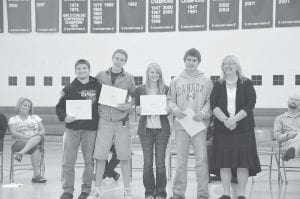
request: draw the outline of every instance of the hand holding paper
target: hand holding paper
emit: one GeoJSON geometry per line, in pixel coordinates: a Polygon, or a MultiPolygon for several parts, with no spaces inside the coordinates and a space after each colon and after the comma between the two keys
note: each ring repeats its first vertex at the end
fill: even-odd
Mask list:
{"type": "Polygon", "coordinates": [[[166,95],[141,95],[140,97],[141,111],[141,115],[167,115],[167,111],[166,107],[167,107],[166,95]]]}
{"type": "Polygon", "coordinates": [[[191,109],[189,108],[184,111],[184,112],[186,115],[185,117],[181,119],[177,118],[176,119],[182,126],[187,132],[191,137],[197,134],[207,128],[206,127],[200,120],[200,122],[196,122],[193,118],[195,115],[194,111],[191,109]]]}
{"type": "Polygon", "coordinates": [[[100,95],[99,100],[98,102],[101,104],[117,108],[119,104],[123,104],[125,103],[128,91],[127,90],[118,88],[103,84],[102,86],[100,95]]]}
{"type": "Polygon", "coordinates": [[[77,120],[91,120],[92,118],[92,100],[66,100],[66,114],[73,117],[77,120]]]}

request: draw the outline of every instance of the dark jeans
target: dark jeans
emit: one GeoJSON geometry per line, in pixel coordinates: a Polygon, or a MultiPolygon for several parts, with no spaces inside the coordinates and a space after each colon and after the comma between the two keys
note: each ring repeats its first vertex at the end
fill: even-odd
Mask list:
{"type": "Polygon", "coordinates": [[[118,164],[119,164],[120,160],[117,159],[116,148],[115,150],[115,145],[113,144],[110,149],[110,152],[112,152],[112,156],[109,162],[108,161],[107,159],[106,162],[104,175],[108,176],[109,177],[113,177],[115,171],[114,171],[118,164]]]}
{"type": "Polygon", "coordinates": [[[169,136],[162,133],[161,129],[150,129],[146,128],[146,135],[139,135],[141,142],[143,153],[144,159],[143,178],[143,182],[145,189],[145,196],[158,196],[167,197],[166,189],[167,181],[166,173],[165,158],[167,143],[168,145],[169,136]],[[154,145],[155,147],[155,152],[156,174],[156,184],[154,179],[153,167],[154,145]]]}

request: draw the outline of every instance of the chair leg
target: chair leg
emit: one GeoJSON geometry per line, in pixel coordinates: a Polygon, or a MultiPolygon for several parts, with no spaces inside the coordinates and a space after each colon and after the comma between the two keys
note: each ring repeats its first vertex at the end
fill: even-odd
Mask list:
{"type": "Polygon", "coordinates": [[[14,181],[14,153],[15,152],[11,151],[11,155],[10,170],[10,183],[13,183],[14,181]]]}
{"type": "Polygon", "coordinates": [[[275,155],[275,160],[277,165],[278,177],[278,181],[283,182],[282,175],[281,174],[280,161],[277,155],[275,155]]]}
{"type": "Polygon", "coordinates": [[[130,177],[132,180],[132,172],[133,174],[132,169],[133,169],[132,166],[132,161],[133,153],[131,153],[131,157],[129,162],[130,166],[130,177]]]}
{"type": "Polygon", "coordinates": [[[271,155],[270,160],[269,173],[269,180],[271,180],[272,170],[273,159],[273,155],[271,155]]]}
{"type": "Polygon", "coordinates": [[[1,176],[0,181],[2,184],[3,180],[3,152],[4,151],[0,152],[1,158],[1,176]]]}
{"type": "Polygon", "coordinates": [[[169,165],[169,179],[172,179],[172,155],[170,152],[169,157],[169,163],[168,161],[169,165]]]}
{"type": "Polygon", "coordinates": [[[284,173],[285,183],[288,183],[286,172],[285,165],[284,161],[281,159],[282,163],[283,173],[284,173]]]}

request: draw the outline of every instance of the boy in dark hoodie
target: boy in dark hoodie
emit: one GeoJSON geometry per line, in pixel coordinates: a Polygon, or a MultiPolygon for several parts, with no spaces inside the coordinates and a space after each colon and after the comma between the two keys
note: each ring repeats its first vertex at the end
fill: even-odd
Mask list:
{"type": "MultiPolygon", "coordinates": [[[[208,127],[211,114],[209,99],[213,86],[212,82],[205,76],[203,72],[199,71],[198,67],[201,61],[201,57],[200,53],[197,49],[192,48],[185,53],[184,58],[185,70],[178,76],[172,79],[168,95],[168,102],[174,116],[179,119],[183,118],[187,115],[183,112],[188,108],[192,109],[195,113],[193,120],[197,122],[203,122],[208,127]]],[[[207,157],[206,135],[207,131],[206,129],[191,137],[187,132],[180,124],[177,120],[174,120],[174,125],[176,137],[177,162],[177,166],[175,178],[173,182],[173,195],[170,199],[184,199],[187,185],[187,167],[190,145],[193,146],[195,157],[195,162],[196,178],[198,186],[197,189],[197,199],[208,199],[208,183],[209,179],[207,157]]]]}
{"type": "Polygon", "coordinates": [[[60,121],[65,123],[66,129],[64,135],[63,150],[62,176],[63,174],[62,187],[64,192],[60,197],[60,199],[73,199],[75,173],[74,166],[76,160],[79,146],[81,145],[85,166],[82,180],[81,193],[77,199],[85,199],[89,196],[94,175],[94,165],[92,156],[94,148],[99,117],[98,112],[98,99],[100,94],[101,86],[99,82],[94,78],[90,76],[90,65],[88,61],[81,59],[75,63],[75,72],[77,77],[72,82],[72,83],[64,87],[61,98],[56,106],[56,113],[60,121]],[[66,114],[66,100],[92,100],[92,120],[79,120],[72,116],[66,114]]]}

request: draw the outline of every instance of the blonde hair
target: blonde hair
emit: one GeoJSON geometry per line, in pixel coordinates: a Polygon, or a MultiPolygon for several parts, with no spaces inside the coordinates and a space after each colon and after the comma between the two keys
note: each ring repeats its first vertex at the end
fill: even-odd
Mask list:
{"type": "Polygon", "coordinates": [[[225,81],[226,75],[224,71],[224,65],[227,60],[230,59],[235,63],[237,71],[236,71],[238,78],[241,82],[242,83],[244,82],[246,78],[243,73],[242,70],[240,63],[237,57],[233,55],[229,55],[227,56],[223,59],[221,66],[222,74],[222,76],[221,81],[225,81]]]}
{"type": "Polygon", "coordinates": [[[154,63],[150,63],[147,68],[146,75],[146,88],[149,89],[150,89],[150,81],[148,73],[149,73],[150,69],[152,69],[152,68],[159,74],[159,78],[157,82],[158,92],[158,94],[164,94],[165,90],[165,83],[162,75],[162,71],[160,66],[158,65],[160,64],[154,63]]]}
{"type": "Polygon", "coordinates": [[[34,114],[34,110],[32,101],[30,99],[23,97],[22,97],[18,99],[16,106],[16,110],[17,114],[18,114],[23,103],[27,101],[27,103],[28,101],[31,105],[30,109],[28,113],[29,115],[33,115],[34,114]]]}

